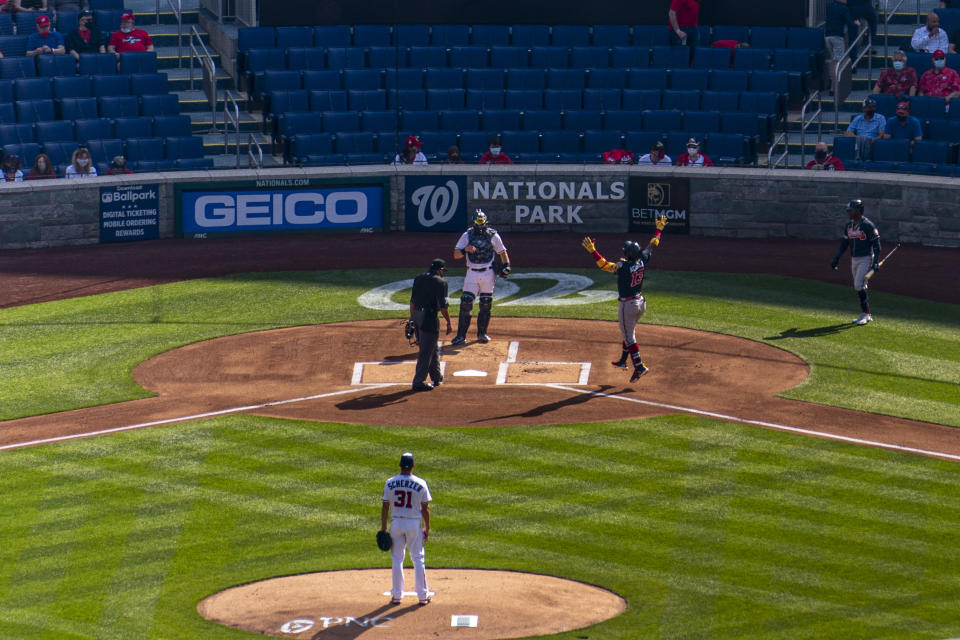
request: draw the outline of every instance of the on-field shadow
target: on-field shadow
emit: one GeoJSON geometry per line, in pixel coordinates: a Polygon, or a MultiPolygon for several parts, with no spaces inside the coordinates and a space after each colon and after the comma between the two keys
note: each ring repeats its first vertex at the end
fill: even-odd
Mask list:
{"type": "Polygon", "coordinates": [[[393,605],[387,604],[379,607],[362,616],[358,616],[353,620],[360,621],[367,621],[366,624],[337,625],[321,629],[311,636],[309,640],[354,640],[372,629],[375,633],[378,627],[373,624],[375,620],[388,618],[392,620],[421,608],[419,604],[404,607],[400,605],[393,605]]]}
{"type": "Polygon", "coordinates": [[[782,331],[780,335],[774,336],[764,337],[763,340],[777,340],[791,338],[802,338],[819,337],[836,334],[854,327],[858,326],[850,322],[802,330],[795,327],[782,331]]]}
{"type": "Polygon", "coordinates": [[[353,397],[336,404],[337,408],[343,410],[355,410],[359,411],[375,409],[395,404],[406,402],[408,396],[417,393],[408,386],[402,390],[388,393],[375,393],[367,395],[353,397]]]}
{"type": "Polygon", "coordinates": [[[538,416],[567,407],[585,403],[597,397],[613,387],[610,385],[602,385],[596,393],[578,393],[562,400],[537,406],[523,412],[490,417],[472,421],[475,422],[484,422],[491,420],[520,417],[533,417],[538,416]]]}

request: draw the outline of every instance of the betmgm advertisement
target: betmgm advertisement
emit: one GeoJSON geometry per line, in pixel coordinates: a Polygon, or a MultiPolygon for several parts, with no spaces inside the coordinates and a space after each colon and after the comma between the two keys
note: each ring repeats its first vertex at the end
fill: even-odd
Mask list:
{"type": "Polygon", "coordinates": [[[665,215],[669,223],[663,233],[690,234],[690,194],[689,179],[673,179],[649,178],[633,176],[629,181],[630,205],[630,232],[652,233],[655,229],[655,219],[665,215]]]}
{"type": "Polygon", "coordinates": [[[220,236],[285,233],[372,232],[383,231],[388,220],[389,181],[374,178],[357,181],[341,180],[335,181],[298,178],[294,179],[268,179],[231,183],[200,183],[175,185],[177,236],[189,238],[207,238],[220,236]]]}

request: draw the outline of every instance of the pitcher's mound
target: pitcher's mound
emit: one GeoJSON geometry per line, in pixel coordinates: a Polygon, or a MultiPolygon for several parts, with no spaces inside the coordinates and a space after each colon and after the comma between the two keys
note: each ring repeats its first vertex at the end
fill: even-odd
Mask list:
{"type": "Polygon", "coordinates": [[[355,638],[367,631],[373,631],[377,639],[390,640],[465,638],[488,640],[546,635],[577,629],[612,618],[626,610],[626,603],[620,596],[599,587],[551,576],[505,571],[471,570],[432,570],[427,568],[429,588],[434,593],[431,604],[420,606],[416,594],[410,591],[414,583],[412,570],[405,571],[406,591],[400,605],[390,605],[391,570],[387,569],[334,571],[274,578],[232,588],[210,596],[198,604],[198,612],[206,618],[223,625],[281,638],[355,638]]]}

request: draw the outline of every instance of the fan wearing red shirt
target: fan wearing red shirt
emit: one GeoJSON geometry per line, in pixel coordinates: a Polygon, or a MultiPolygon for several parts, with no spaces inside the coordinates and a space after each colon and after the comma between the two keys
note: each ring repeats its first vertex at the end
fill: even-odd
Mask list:
{"type": "Polygon", "coordinates": [[[670,8],[668,12],[668,22],[671,30],[670,39],[670,45],[686,45],[692,49],[699,45],[698,16],[700,5],[699,0],[671,0],[670,8]]]}
{"type": "Polygon", "coordinates": [[[108,44],[108,52],[117,54],[118,59],[120,53],[129,52],[155,51],[151,36],[145,31],[134,27],[134,14],[128,10],[121,15],[121,29],[113,33],[108,44]]]}

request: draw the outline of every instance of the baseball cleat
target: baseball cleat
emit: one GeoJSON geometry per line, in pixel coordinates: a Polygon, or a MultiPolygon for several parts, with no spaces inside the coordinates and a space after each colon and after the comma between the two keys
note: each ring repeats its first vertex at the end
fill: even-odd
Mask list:
{"type": "Polygon", "coordinates": [[[648,372],[650,369],[641,363],[638,368],[635,369],[630,379],[630,382],[636,382],[640,377],[648,372]]]}
{"type": "Polygon", "coordinates": [[[621,368],[622,369],[626,369],[627,367],[626,363],[622,361],[614,361],[610,363],[615,367],[621,368]]]}
{"type": "Polygon", "coordinates": [[[391,605],[397,605],[401,604],[401,600],[399,599],[392,599],[390,602],[391,605]]]}
{"type": "Polygon", "coordinates": [[[485,334],[481,334],[477,336],[480,343],[486,343],[490,342],[491,338],[487,335],[485,334]]]}
{"type": "Polygon", "coordinates": [[[416,392],[427,391],[433,390],[433,385],[426,383],[419,383],[412,386],[412,391],[416,392]]]}
{"type": "Polygon", "coordinates": [[[433,384],[434,388],[435,388],[441,385],[444,381],[444,377],[442,376],[437,380],[433,381],[433,384]]]}
{"type": "Polygon", "coordinates": [[[862,313],[858,318],[853,321],[854,324],[862,326],[873,320],[871,314],[866,313],[862,313]]]}
{"type": "Polygon", "coordinates": [[[428,598],[424,600],[420,600],[418,604],[421,606],[424,606],[430,603],[432,599],[428,597],[428,598]]]}
{"type": "Polygon", "coordinates": [[[466,341],[465,337],[458,335],[452,339],[450,343],[452,345],[456,345],[464,343],[466,341]]]}

